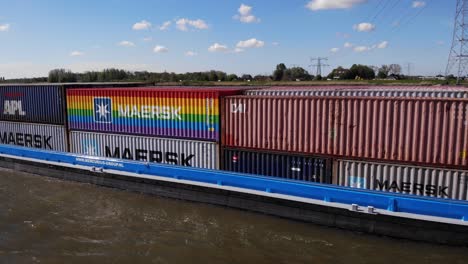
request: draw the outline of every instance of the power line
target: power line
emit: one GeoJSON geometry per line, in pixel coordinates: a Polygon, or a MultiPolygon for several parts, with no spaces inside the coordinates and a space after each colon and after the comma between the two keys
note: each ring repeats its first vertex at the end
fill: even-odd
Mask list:
{"type": "Polygon", "coordinates": [[[406,8],[404,13],[403,11],[402,14],[398,17],[399,18],[393,21],[397,22],[399,23],[395,26],[398,27],[401,25],[401,20],[402,22],[405,18],[409,17],[409,16],[412,12],[413,8],[406,8]]]}
{"type": "MultiPolygon", "coordinates": [[[[373,23],[376,24],[381,21],[385,21],[386,18],[388,14],[394,10],[398,5],[401,1],[402,0],[395,0],[392,5],[390,5],[388,9],[384,12],[380,18],[381,19],[375,19],[373,23]]],[[[389,3],[392,1],[387,2],[389,3]]]]}
{"type": "Polygon", "coordinates": [[[398,31],[402,28],[411,24],[411,22],[415,21],[416,18],[427,8],[428,4],[427,3],[424,7],[420,8],[418,12],[407,20],[405,21],[407,22],[398,25],[393,31],[393,33],[399,32],[398,31]]]}
{"type": "MultiPolygon", "coordinates": [[[[384,3],[385,0],[379,0],[378,4],[375,6],[374,10],[378,10],[380,7],[382,3],[384,3]]],[[[371,17],[372,17],[372,13],[369,13],[369,14],[366,19],[366,21],[370,21],[371,17]]]]}
{"type": "Polygon", "coordinates": [[[324,67],[331,66],[322,62],[324,61],[328,61],[328,58],[326,57],[318,57],[316,58],[311,58],[310,60],[311,62],[318,61],[316,62],[318,63],[309,65],[309,67],[313,67],[312,66],[316,67],[316,76],[322,75],[322,67],[324,67]]]}
{"type": "Polygon", "coordinates": [[[457,84],[459,84],[462,78],[466,77],[468,68],[468,26],[467,22],[468,18],[468,0],[457,0],[454,25],[453,39],[445,73],[447,77],[452,71],[454,67],[456,70],[457,84]]]}
{"type": "Polygon", "coordinates": [[[378,16],[386,9],[389,3],[391,3],[391,1],[386,1],[384,5],[376,14],[372,19],[371,22],[372,24],[378,16]]]}
{"type": "MultiPolygon", "coordinates": [[[[377,10],[376,14],[373,16],[372,20],[368,20],[366,21],[379,27],[379,31],[383,30],[385,33],[386,27],[382,26],[388,16],[401,2],[401,0],[387,0],[385,2],[380,0],[375,9],[377,10]]],[[[356,46],[361,45],[372,47],[378,41],[383,41],[382,39],[378,40],[377,37],[380,35],[370,34],[365,35],[367,38],[357,41],[356,46]]],[[[386,39],[385,40],[389,40],[387,35],[386,39]]]]}

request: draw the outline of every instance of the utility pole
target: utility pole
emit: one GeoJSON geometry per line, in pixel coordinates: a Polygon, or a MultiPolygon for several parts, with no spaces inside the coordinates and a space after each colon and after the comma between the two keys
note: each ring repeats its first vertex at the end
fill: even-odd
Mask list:
{"type": "Polygon", "coordinates": [[[324,57],[318,57],[316,58],[312,58],[310,59],[313,64],[314,61],[318,61],[317,62],[316,64],[309,65],[309,67],[313,66],[316,67],[316,76],[322,76],[322,67],[324,67],[331,66],[322,62],[324,61],[328,61],[328,58],[324,57]]]}
{"type": "Polygon", "coordinates": [[[466,77],[468,68],[468,4],[468,0],[457,0],[453,36],[452,45],[449,56],[445,74],[447,76],[452,73],[453,70],[456,74],[457,82],[459,85],[462,78],[466,77]]]}

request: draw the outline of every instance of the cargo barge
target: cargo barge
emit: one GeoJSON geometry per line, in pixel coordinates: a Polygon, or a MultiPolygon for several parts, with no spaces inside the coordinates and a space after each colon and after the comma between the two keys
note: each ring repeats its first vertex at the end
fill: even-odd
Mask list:
{"type": "Polygon", "coordinates": [[[62,179],[75,181],[172,198],[224,206],[257,212],[315,224],[346,229],[373,234],[449,245],[468,246],[468,203],[463,201],[445,200],[418,197],[407,195],[361,190],[322,184],[302,182],[252,175],[139,162],[105,158],[99,158],[83,155],[38,150],[19,147],[0,145],[0,167],[18,171],[62,179]]]}
{"type": "Polygon", "coordinates": [[[0,167],[42,175],[193,201],[204,202],[259,212],[297,220],[369,233],[446,244],[468,246],[468,161],[466,153],[468,146],[468,100],[465,96],[467,89],[455,87],[444,88],[416,87],[357,87],[352,91],[343,87],[314,87],[249,89],[238,87],[221,88],[147,87],[126,84],[72,85],[0,85],[0,99],[3,109],[0,119],[0,167]]]}

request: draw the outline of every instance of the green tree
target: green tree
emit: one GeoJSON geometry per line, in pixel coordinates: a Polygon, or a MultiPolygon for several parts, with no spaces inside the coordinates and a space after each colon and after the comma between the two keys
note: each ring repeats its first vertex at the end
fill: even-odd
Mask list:
{"type": "Polygon", "coordinates": [[[357,77],[364,79],[373,79],[375,78],[375,74],[374,70],[370,67],[365,65],[358,64],[354,64],[350,69],[351,74],[348,76],[351,77],[354,79],[357,77]]]}
{"type": "Polygon", "coordinates": [[[383,70],[379,69],[377,76],[378,78],[383,79],[387,78],[388,76],[383,70]]]}
{"type": "Polygon", "coordinates": [[[351,77],[351,74],[349,69],[346,69],[341,66],[340,66],[332,70],[332,72],[326,77],[329,79],[352,79],[355,77],[351,77]]]}
{"type": "Polygon", "coordinates": [[[227,74],[226,80],[229,81],[236,81],[238,78],[239,77],[235,74],[229,74],[228,76],[227,74]]]}
{"type": "Polygon", "coordinates": [[[218,80],[218,77],[216,71],[212,70],[211,72],[210,70],[208,77],[209,75],[209,81],[212,81],[213,82],[218,80]]]}
{"type": "Polygon", "coordinates": [[[55,83],[72,82],[76,82],[77,80],[77,76],[69,70],[63,69],[54,69],[49,72],[48,78],[48,82],[55,83]]]}
{"type": "Polygon", "coordinates": [[[391,64],[390,63],[389,68],[390,75],[400,75],[402,70],[402,67],[398,64],[391,64]]]}
{"type": "Polygon", "coordinates": [[[311,77],[309,73],[304,69],[301,67],[293,67],[285,71],[288,72],[289,72],[290,79],[288,80],[297,80],[295,79],[303,80],[307,80],[311,79],[311,77]]]}
{"type": "Polygon", "coordinates": [[[249,74],[243,74],[241,78],[241,79],[245,81],[250,80],[252,80],[253,79],[251,75],[249,74]]]}
{"type": "Polygon", "coordinates": [[[283,80],[284,74],[287,69],[287,68],[284,63],[281,63],[277,65],[275,71],[273,73],[273,78],[275,81],[279,81],[283,80]]]}

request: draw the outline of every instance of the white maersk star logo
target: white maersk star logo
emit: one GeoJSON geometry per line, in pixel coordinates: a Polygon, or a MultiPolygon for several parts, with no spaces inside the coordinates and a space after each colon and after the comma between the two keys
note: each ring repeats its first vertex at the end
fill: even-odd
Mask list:
{"type": "Polygon", "coordinates": [[[108,111],[108,105],[105,105],[101,103],[100,105],[97,105],[98,110],[95,112],[98,114],[100,119],[105,119],[107,118],[107,114],[111,112],[108,111]]]}
{"type": "Polygon", "coordinates": [[[99,98],[94,98],[94,103],[93,107],[94,115],[94,121],[98,123],[112,123],[112,102],[111,98],[101,97],[97,97],[99,98]]]}

